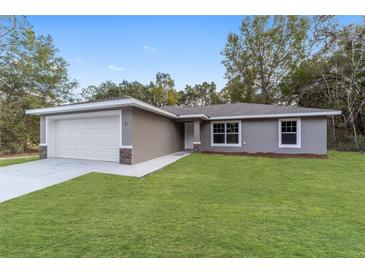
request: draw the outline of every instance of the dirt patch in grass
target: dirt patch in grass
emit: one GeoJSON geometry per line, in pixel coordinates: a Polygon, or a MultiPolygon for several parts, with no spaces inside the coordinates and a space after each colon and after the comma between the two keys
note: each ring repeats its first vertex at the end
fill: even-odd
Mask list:
{"type": "Polygon", "coordinates": [[[27,153],[23,153],[7,154],[0,154],[0,160],[11,159],[15,159],[29,157],[34,157],[38,156],[38,153],[40,152],[31,152],[27,153]]]}

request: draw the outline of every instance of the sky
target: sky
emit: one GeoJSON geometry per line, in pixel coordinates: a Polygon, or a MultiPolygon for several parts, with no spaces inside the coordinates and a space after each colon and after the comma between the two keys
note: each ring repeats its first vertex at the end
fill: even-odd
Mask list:
{"type": "MultiPolygon", "coordinates": [[[[136,80],[146,84],[154,80],[157,72],[169,73],[175,81],[177,90],[183,89],[187,84],[192,85],[204,82],[214,81],[217,85],[218,90],[224,87],[226,81],[224,77],[225,69],[221,62],[223,58],[221,54],[229,32],[238,32],[243,16],[237,16],[28,16],[29,21],[37,34],[48,34],[53,37],[55,46],[59,49],[59,54],[70,64],[69,71],[70,77],[77,80],[80,86],[77,91],[90,85],[97,85],[107,80],[111,80],[118,83],[124,80],[132,81],[136,80]]],[[[351,16],[338,16],[341,25],[361,21],[361,17],[351,16]]]]}

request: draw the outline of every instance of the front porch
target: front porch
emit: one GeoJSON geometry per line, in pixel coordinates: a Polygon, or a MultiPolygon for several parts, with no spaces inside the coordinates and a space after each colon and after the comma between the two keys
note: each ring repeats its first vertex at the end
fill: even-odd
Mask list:
{"type": "Polygon", "coordinates": [[[201,148],[200,127],[201,120],[191,120],[189,121],[184,121],[184,147],[185,151],[187,151],[200,152],[201,148]]]}

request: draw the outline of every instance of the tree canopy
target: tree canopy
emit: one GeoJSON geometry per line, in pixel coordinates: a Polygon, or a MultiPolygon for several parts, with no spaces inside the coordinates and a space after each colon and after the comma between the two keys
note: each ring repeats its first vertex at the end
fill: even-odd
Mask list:
{"type": "Polygon", "coordinates": [[[217,88],[214,82],[209,83],[204,81],[202,84],[190,85],[186,85],[184,89],[179,91],[175,87],[175,83],[170,74],[158,72],[156,75],[155,81],[145,84],[136,81],[130,82],[124,79],[121,83],[117,84],[111,81],[107,81],[97,86],[90,86],[82,90],[81,96],[81,100],[88,101],[92,100],[105,99],[115,97],[131,96],[156,106],[174,105],[187,106],[198,106],[212,104],[217,104],[225,102],[217,88]]]}
{"type": "Polygon", "coordinates": [[[0,133],[1,151],[17,152],[27,150],[29,146],[34,147],[39,141],[39,118],[24,115],[26,109],[55,105],[63,103],[71,102],[76,98],[72,92],[73,88],[77,86],[77,82],[69,79],[68,72],[68,64],[62,57],[58,56],[57,51],[50,36],[36,35],[32,28],[28,23],[24,17],[5,16],[0,18],[0,118],[1,122],[0,129],[0,133]]]}
{"type": "Polygon", "coordinates": [[[304,44],[309,23],[308,17],[294,16],[277,16],[273,17],[269,16],[248,16],[243,19],[239,34],[232,33],[228,35],[227,42],[223,52],[224,59],[223,62],[226,68],[226,76],[228,80],[228,91],[232,85],[242,91],[242,95],[241,100],[257,101],[268,104],[275,102],[278,84],[303,57],[305,51],[304,44]]]}

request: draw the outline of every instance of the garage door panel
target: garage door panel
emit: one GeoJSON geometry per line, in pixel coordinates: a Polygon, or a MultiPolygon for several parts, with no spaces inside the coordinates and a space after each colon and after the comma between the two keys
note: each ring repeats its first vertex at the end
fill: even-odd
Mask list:
{"type": "Polygon", "coordinates": [[[106,129],[106,128],[101,131],[101,132],[103,136],[109,136],[114,138],[118,138],[119,136],[119,132],[115,132],[113,128],[106,129]]]}
{"type": "Polygon", "coordinates": [[[86,159],[112,161],[119,161],[119,153],[120,133],[119,116],[94,117],[71,119],[55,120],[53,127],[53,151],[54,157],[69,158],[86,159]]]}
{"type": "Polygon", "coordinates": [[[84,127],[88,129],[99,129],[101,124],[101,119],[99,118],[95,118],[93,119],[85,119],[84,122],[85,127],[84,125],[84,127]]]}
{"type": "Polygon", "coordinates": [[[58,136],[56,139],[55,146],[60,145],[81,146],[104,146],[108,147],[112,146],[113,147],[118,146],[119,142],[118,137],[112,136],[89,136],[87,135],[79,138],[75,138],[75,136],[65,135],[63,136],[58,136]]]}
{"type": "MultiPolygon", "coordinates": [[[[83,130],[82,133],[86,135],[99,136],[103,136],[103,131],[102,131],[98,128],[87,128],[83,130]]],[[[112,130],[114,130],[113,128],[112,130]]]]}

